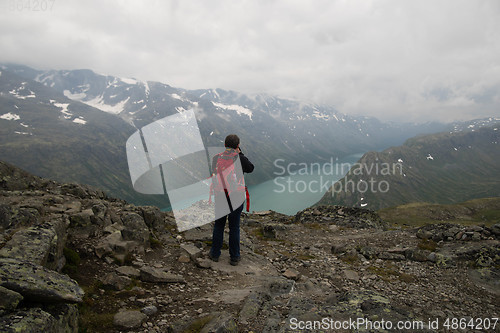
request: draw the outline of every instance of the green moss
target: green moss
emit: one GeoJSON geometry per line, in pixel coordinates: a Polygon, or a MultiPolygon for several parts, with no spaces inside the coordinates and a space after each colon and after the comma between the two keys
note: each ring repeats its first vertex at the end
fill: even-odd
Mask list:
{"type": "Polygon", "coordinates": [[[213,318],[213,316],[212,315],[208,315],[198,319],[189,325],[190,326],[181,332],[183,333],[197,333],[201,331],[213,318]]]}
{"type": "Polygon", "coordinates": [[[79,265],[81,260],[79,254],[75,251],[67,247],[66,247],[63,249],[63,253],[65,257],[67,265],[68,264],[75,265],[79,265]]]}
{"type": "Polygon", "coordinates": [[[62,272],[69,275],[76,274],[78,270],[78,266],[80,263],[81,259],[78,253],[75,251],[67,247],[66,246],[63,250],[63,254],[65,258],[66,262],[65,266],[63,267],[62,272]]]}
{"type": "Polygon", "coordinates": [[[315,257],[315,256],[307,254],[298,254],[296,258],[300,260],[307,260],[314,259],[315,257]]]}
{"type": "Polygon", "coordinates": [[[367,269],[372,272],[378,276],[384,281],[389,282],[395,279],[399,280],[406,283],[411,283],[416,282],[416,277],[410,274],[402,273],[397,270],[397,267],[392,264],[388,263],[381,267],[379,266],[371,266],[367,269]]]}
{"type": "Polygon", "coordinates": [[[360,258],[356,255],[350,254],[346,254],[348,255],[341,256],[340,259],[344,262],[351,265],[359,265],[360,263],[360,258]]]}
{"type": "Polygon", "coordinates": [[[306,227],[313,230],[325,230],[327,226],[323,225],[325,224],[316,223],[318,222],[314,222],[312,223],[308,223],[302,224],[306,227]]]}
{"type": "Polygon", "coordinates": [[[113,327],[114,313],[96,313],[89,310],[83,310],[81,306],[79,309],[79,333],[102,332],[111,330],[113,327]]]}
{"type": "Polygon", "coordinates": [[[422,239],[417,245],[418,248],[423,250],[427,250],[433,252],[437,249],[437,243],[434,241],[430,239],[422,239]]]}
{"type": "Polygon", "coordinates": [[[164,247],[163,246],[163,244],[156,238],[151,235],[150,234],[149,239],[150,245],[152,249],[156,249],[164,247]]]}

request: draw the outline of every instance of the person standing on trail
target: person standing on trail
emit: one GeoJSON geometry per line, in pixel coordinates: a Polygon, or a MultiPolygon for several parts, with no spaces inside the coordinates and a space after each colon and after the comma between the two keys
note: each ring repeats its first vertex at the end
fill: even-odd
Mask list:
{"type": "Polygon", "coordinates": [[[210,259],[217,262],[221,254],[221,250],[223,242],[224,231],[226,220],[229,220],[229,243],[230,265],[237,265],[240,260],[240,220],[246,193],[247,207],[247,212],[249,209],[249,200],[248,191],[244,182],[243,173],[250,173],[254,170],[254,166],[242,152],[239,146],[240,140],[236,134],[230,134],[225,139],[225,151],[214,156],[212,163],[212,183],[210,199],[213,191],[215,199],[215,206],[216,216],[225,215],[216,219],[213,230],[212,241],[212,246],[209,253],[210,259]],[[241,170],[239,166],[241,163],[241,170]]]}

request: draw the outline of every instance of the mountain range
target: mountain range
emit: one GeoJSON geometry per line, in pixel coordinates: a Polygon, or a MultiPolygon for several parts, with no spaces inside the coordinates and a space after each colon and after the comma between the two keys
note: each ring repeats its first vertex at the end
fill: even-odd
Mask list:
{"type": "Polygon", "coordinates": [[[138,129],[159,119],[192,109],[196,115],[203,142],[206,147],[222,145],[225,135],[236,132],[240,137],[242,150],[257,166],[254,173],[247,177],[248,184],[256,184],[273,177],[275,159],[282,159],[286,162],[329,161],[331,157],[342,157],[349,154],[383,149],[387,147],[401,144],[407,139],[416,135],[446,131],[466,132],[500,121],[495,118],[448,124],[430,122],[423,124],[382,122],[374,118],[345,115],[332,107],[261,94],[251,95],[219,89],[190,90],[175,88],[163,83],[97,74],[90,70],[38,70],[21,65],[3,64],[0,68],[0,159],[14,164],[42,177],[49,177],[59,181],[83,183],[97,186],[116,196],[138,204],[152,204],[164,207],[168,206],[168,199],[163,196],[146,196],[135,192],[132,188],[128,171],[125,148],[126,139],[138,129]]]}
{"type": "Polygon", "coordinates": [[[378,209],[416,202],[422,202],[446,204],[457,203],[476,198],[500,196],[500,142],[499,126],[495,125],[471,131],[447,132],[412,138],[406,141],[404,145],[389,148],[381,152],[368,152],[348,171],[347,175],[331,187],[318,204],[334,204],[363,207],[371,209],[378,209]]]}

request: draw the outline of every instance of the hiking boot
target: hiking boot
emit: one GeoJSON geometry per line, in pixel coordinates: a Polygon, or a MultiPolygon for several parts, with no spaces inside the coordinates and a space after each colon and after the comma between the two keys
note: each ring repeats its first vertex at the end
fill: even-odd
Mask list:
{"type": "Polygon", "coordinates": [[[212,261],[217,262],[218,262],[219,258],[220,257],[215,257],[210,253],[209,252],[209,257],[212,261]]]}
{"type": "Polygon", "coordinates": [[[239,256],[238,258],[231,258],[230,263],[233,266],[237,266],[240,260],[239,256]]]}

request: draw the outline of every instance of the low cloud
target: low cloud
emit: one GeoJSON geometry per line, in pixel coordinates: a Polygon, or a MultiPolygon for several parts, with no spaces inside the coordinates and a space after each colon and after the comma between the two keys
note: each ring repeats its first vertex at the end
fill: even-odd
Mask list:
{"type": "Polygon", "coordinates": [[[31,8],[15,8],[11,5],[20,2],[2,0],[0,15],[0,61],[21,63],[43,69],[65,69],[88,68],[101,73],[159,81],[175,86],[189,89],[218,87],[248,93],[265,93],[330,105],[345,113],[368,115],[384,119],[421,121],[434,120],[448,121],[499,115],[500,97],[500,3],[496,1],[363,1],[317,1],[310,3],[299,1],[146,1],[48,1],[52,9],[36,11],[31,8]]]}

